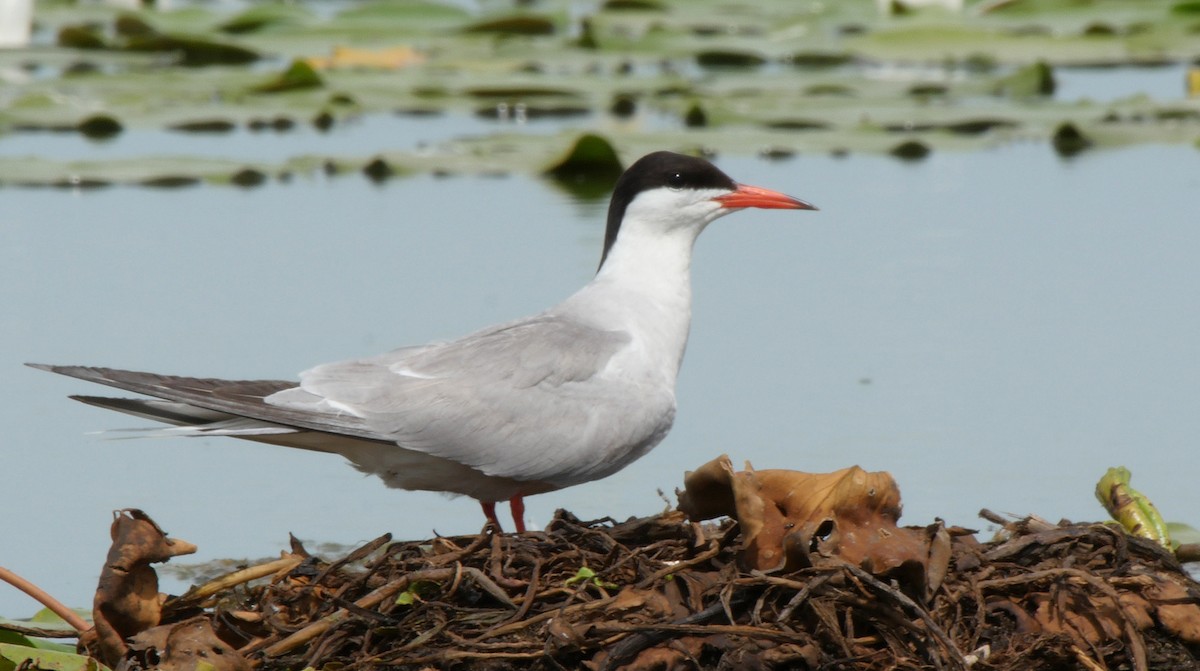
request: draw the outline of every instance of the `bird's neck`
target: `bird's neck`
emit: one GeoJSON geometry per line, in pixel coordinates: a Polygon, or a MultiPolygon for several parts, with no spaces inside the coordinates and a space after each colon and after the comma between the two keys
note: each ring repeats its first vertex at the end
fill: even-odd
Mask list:
{"type": "Polygon", "coordinates": [[[659,231],[643,232],[635,227],[627,227],[609,252],[595,278],[561,306],[590,315],[588,320],[600,328],[625,331],[633,338],[635,346],[672,381],[678,372],[686,346],[691,317],[691,296],[690,269],[693,244],[698,232],[682,228],[666,233],[659,231]]]}

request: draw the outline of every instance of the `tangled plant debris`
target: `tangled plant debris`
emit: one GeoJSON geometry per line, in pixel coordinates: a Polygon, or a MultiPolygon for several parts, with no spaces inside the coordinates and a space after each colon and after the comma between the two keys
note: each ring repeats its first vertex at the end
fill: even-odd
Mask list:
{"type": "MultiPolygon", "coordinates": [[[[542,532],[505,536],[486,526],[479,535],[396,543],[386,534],[333,561],[312,555],[297,541],[277,560],[242,568],[175,597],[162,596],[150,564],[194,550],[187,542],[170,539],[141,511],[120,511],[113,526],[113,543],[94,606],[95,627],[80,637],[79,651],[120,670],[207,668],[226,670],[387,668],[659,670],[683,669],[1028,670],[1197,668],[1200,651],[1200,586],[1186,574],[1170,548],[1111,524],[1052,524],[1035,517],[1009,521],[985,510],[980,515],[1001,528],[993,540],[979,541],[974,531],[943,526],[899,527],[900,491],[890,476],[853,467],[829,474],[734,469],[725,456],[688,474],[678,509],[647,518],[583,521],[561,510],[542,532]],[[723,515],[719,524],[701,521],[723,515]]],[[[21,656],[9,645],[0,650],[0,666],[21,656]]]]}
{"type": "MultiPolygon", "coordinates": [[[[1004,541],[981,544],[963,530],[953,530],[948,574],[930,599],[913,599],[897,583],[833,556],[792,572],[739,570],[739,526],[730,520],[717,527],[691,523],[678,511],[617,524],[607,520],[583,522],[562,511],[543,532],[514,536],[484,532],[474,537],[440,538],[428,543],[389,543],[385,536],[332,563],[309,555],[297,543],[270,580],[189,594],[166,602],[161,629],[207,625],[229,651],[216,656],[234,668],[370,667],[663,669],[686,668],[773,668],[926,669],[1189,668],[1200,650],[1200,592],[1165,549],[1103,525],[1051,525],[1032,519],[1006,524],[1004,541]]],[[[161,632],[137,637],[121,668],[146,668],[166,650],[161,632]]]]}

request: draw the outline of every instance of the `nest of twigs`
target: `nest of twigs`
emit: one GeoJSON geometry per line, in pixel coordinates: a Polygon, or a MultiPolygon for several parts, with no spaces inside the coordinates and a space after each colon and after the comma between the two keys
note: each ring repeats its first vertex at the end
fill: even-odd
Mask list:
{"type": "Polygon", "coordinates": [[[606,520],[584,522],[561,510],[542,532],[503,536],[486,527],[480,535],[394,543],[384,536],[334,561],[312,556],[297,543],[280,560],[235,574],[164,603],[160,626],[141,633],[111,663],[127,669],[208,663],[217,668],[301,669],[727,669],[1175,669],[1196,668],[1200,646],[1200,590],[1167,550],[1103,524],[1047,524],[1034,519],[1006,523],[998,540],[980,543],[966,530],[951,530],[949,567],[933,594],[923,597],[902,574],[878,574],[835,557],[817,558],[811,566],[785,572],[750,571],[740,568],[738,523],[696,524],[677,512],[618,523],[606,520]]]}

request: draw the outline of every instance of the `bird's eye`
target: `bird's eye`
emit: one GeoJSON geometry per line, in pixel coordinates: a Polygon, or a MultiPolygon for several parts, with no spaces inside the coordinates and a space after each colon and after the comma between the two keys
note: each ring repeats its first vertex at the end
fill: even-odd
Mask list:
{"type": "Polygon", "coordinates": [[[670,189],[682,189],[684,185],[684,179],[682,174],[678,172],[670,174],[667,179],[667,184],[670,189]]]}

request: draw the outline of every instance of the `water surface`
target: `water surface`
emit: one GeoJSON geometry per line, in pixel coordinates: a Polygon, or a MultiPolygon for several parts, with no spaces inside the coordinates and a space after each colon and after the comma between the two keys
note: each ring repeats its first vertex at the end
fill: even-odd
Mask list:
{"type": "MultiPolygon", "coordinates": [[[[978,508],[1080,519],[1102,518],[1091,487],[1108,466],[1124,464],[1170,519],[1200,523],[1193,454],[1200,431],[1200,297],[1195,276],[1200,243],[1194,199],[1200,184],[1200,153],[1189,147],[1146,146],[1061,159],[1042,144],[967,154],[936,153],[917,165],[872,156],[802,156],[783,163],[729,156],[718,163],[738,180],[781,189],[817,203],[820,213],[744,212],[719,221],[699,239],[694,268],[695,314],[674,432],[651,454],[610,479],[529,499],[529,517],[541,524],[560,506],[584,518],[654,514],[688,470],[723,452],[757,466],[826,471],[853,464],[894,473],[903,491],[906,522],[976,525],[978,508]]],[[[0,423],[5,427],[3,479],[9,510],[0,523],[1,562],[73,605],[88,605],[107,547],[110,510],[143,507],[169,532],[200,545],[199,559],[276,554],[292,532],[300,538],[355,543],[389,531],[401,539],[476,532],[483,520],[474,501],[387,489],[330,456],[223,439],[113,441],[87,432],[137,425],[138,421],[68,401],[66,394],[103,392],[100,387],[22,367],[24,361],[107,365],[189,375],[289,378],[309,365],[457,335],[549,306],[588,280],[599,258],[605,203],[580,202],[534,178],[411,177],[375,187],[359,176],[304,178],[251,190],[203,186],[175,191],[117,188],[88,192],[9,189],[0,190],[0,423]]],[[[0,587],[0,614],[23,615],[37,609],[23,597],[0,587]]]]}

